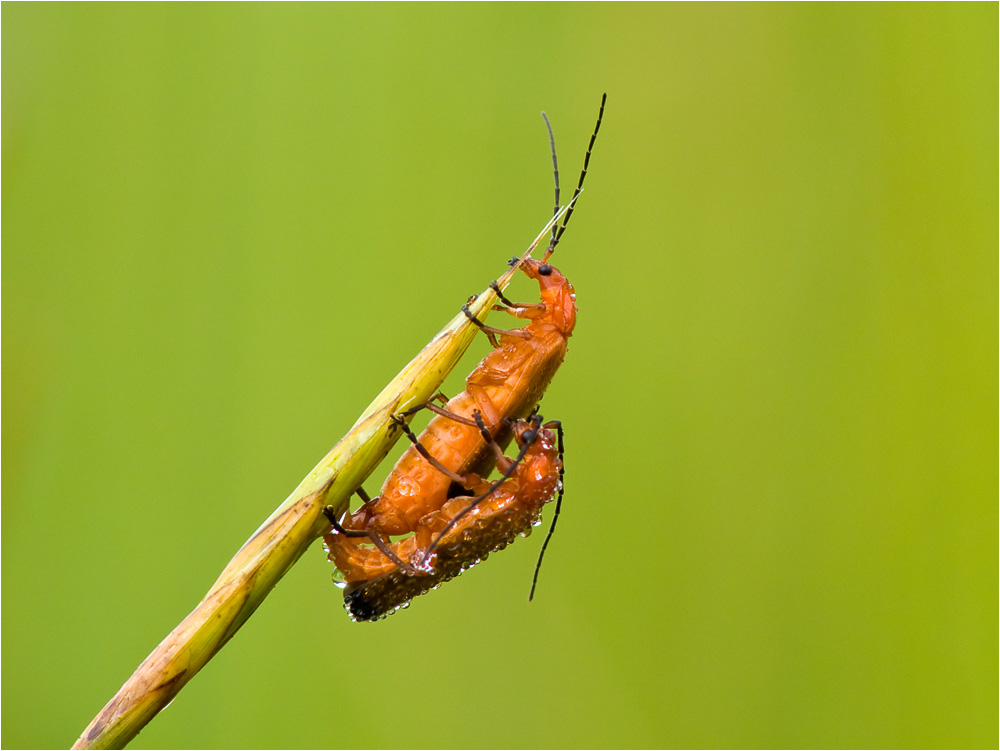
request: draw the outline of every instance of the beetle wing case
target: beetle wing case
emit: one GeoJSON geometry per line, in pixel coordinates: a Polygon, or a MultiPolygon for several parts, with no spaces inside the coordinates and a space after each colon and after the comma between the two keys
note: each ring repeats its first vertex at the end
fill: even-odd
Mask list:
{"type": "Polygon", "coordinates": [[[379,620],[408,605],[413,598],[434,589],[486,558],[492,552],[503,549],[520,534],[526,536],[539,518],[543,504],[520,505],[514,504],[503,510],[492,514],[478,515],[473,523],[454,534],[450,534],[437,545],[437,560],[433,572],[426,574],[410,574],[398,569],[367,581],[348,584],[344,591],[345,608],[354,621],[374,621],[379,620]]]}

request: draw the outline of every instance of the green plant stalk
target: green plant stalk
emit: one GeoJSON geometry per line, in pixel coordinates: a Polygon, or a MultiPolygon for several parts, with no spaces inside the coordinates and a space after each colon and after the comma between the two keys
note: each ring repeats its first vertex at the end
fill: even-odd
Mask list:
{"type": "MultiPolygon", "coordinates": [[[[123,748],[235,634],[286,572],[330,526],[322,512],[326,504],[343,510],[354,492],[384,458],[402,432],[391,422],[391,416],[430,399],[472,342],[478,330],[464,314],[459,314],[385,387],[342,440],[336,444],[235,555],[201,602],[149,655],[80,736],[72,748],[123,748]]],[[[487,316],[498,296],[489,288],[468,305],[479,321],[487,316]]],[[[554,216],[519,260],[525,259],[573,202],[554,216]]],[[[501,289],[507,287],[521,261],[497,280],[501,289]]]]}

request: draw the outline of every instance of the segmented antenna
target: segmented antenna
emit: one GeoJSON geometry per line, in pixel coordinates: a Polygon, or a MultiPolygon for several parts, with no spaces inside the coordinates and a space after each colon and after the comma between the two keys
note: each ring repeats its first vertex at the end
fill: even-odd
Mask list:
{"type": "MultiPolygon", "coordinates": [[[[545,122],[550,138],[550,146],[554,171],[555,193],[554,217],[558,214],[560,206],[560,190],[559,173],[555,146],[554,135],[550,122],[544,110],[541,114],[545,122]]],[[[553,225],[552,232],[552,239],[551,244],[556,242],[557,227],[553,225]]]]}
{"type": "MultiPolygon", "coordinates": [[[[583,168],[581,172],[578,184],[573,195],[574,201],[582,190],[583,183],[587,173],[592,150],[600,128],[606,103],[607,94],[603,93],[598,116],[594,131],[591,137],[586,154],[583,168]]],[[[566,229],[568,222],[574,211],[575,204],[572,204],[564,217],[558,232],[554,234],[553,238],[545,253],[543,261],[548,259],[557,245],[566,229]]]]}
{"type": "Polygon", "coordinates": [[[541,548],[534,572],[529,597],[529,602],[533,599],[542,562],[547,547],[553,535],[560,512],[564,489],[564,443],[563,430],[561,422],[557,422],[556,426],[558,438],[558,454],[560,459],[559,470],[559,489],[551,525],[541,548]]]}

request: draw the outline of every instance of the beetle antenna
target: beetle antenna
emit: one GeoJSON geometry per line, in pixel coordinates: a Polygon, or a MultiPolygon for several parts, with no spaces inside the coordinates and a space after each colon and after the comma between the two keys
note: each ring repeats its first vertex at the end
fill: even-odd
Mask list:
{"type": "MultiPolygon", "coordinates": [[[[549,134],[552,159],[554,171],[555,193],[555,203],[553,216],[557,216],[560,206],[560,189],[559,174],[554,137],[554,134],[549,120],[544,110],[541,114],[545,122],[549,134]]],[[[552,243],[556,243],[557,228],[553,225],[552,232],[552,243]]]]}
{"type": "Polygon", "coordinates": [[[555,425],[551,423],[545,427],[555,427],[558,435],[558,455],[560,460],[559,469],[559,488],[553,518],[548,532],[541,548],[534,572],[529,597],[529,602],[533,599],[538,579],[540,568],[548,545],[553,535],[560,512],[564,489],[564,435],[561,422],[555,421],[555,425]]]}
{"type": "MultiPolygon", "coordinates": [[[[583,185],[588,169],[591,155],[602,121],[606,102],[607,94],[603,93],[602,99],[597,120],[594,131],[591,137],[585,157],[583,168],[581,172],[578,184],[573,195],[573,202],[578,197],[582,190],[583,185]]],[[[548,248],[543,259],[547,260],[554,251],[557,245],[566,229],[569,220],[572,215],[575,205],[571,205],[570,209],[566,212],[559,230],[552,239],[548,248]]]]}

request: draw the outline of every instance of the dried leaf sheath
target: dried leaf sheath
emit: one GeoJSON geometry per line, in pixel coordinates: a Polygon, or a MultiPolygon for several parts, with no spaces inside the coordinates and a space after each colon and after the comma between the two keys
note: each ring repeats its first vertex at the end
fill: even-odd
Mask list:
{"type": "MultiPolygon", "coordinates": [[[[239,550],[202,601],[149,655],[81,735],[73,748],[122,748],[152,719],[240,628],[284,574],[329,525],[321,513],[326,504],[343,509],[352,494],[382,460],[402,433],[391,424],[390,416],[431,398],[476,336],[477,328],[461,312],[385,387],[342,440],[317,465],[239,550]]],[[[498,298],[489,288],[470,304],[470,311],[482,321],[498,298]]],[[[525,259],[566,210],[562,210],[546,226],[521,258],[525,259]]],[[[498,280],[501,289],[508,285],[518,266],[513,267],[498,280]]]]}

